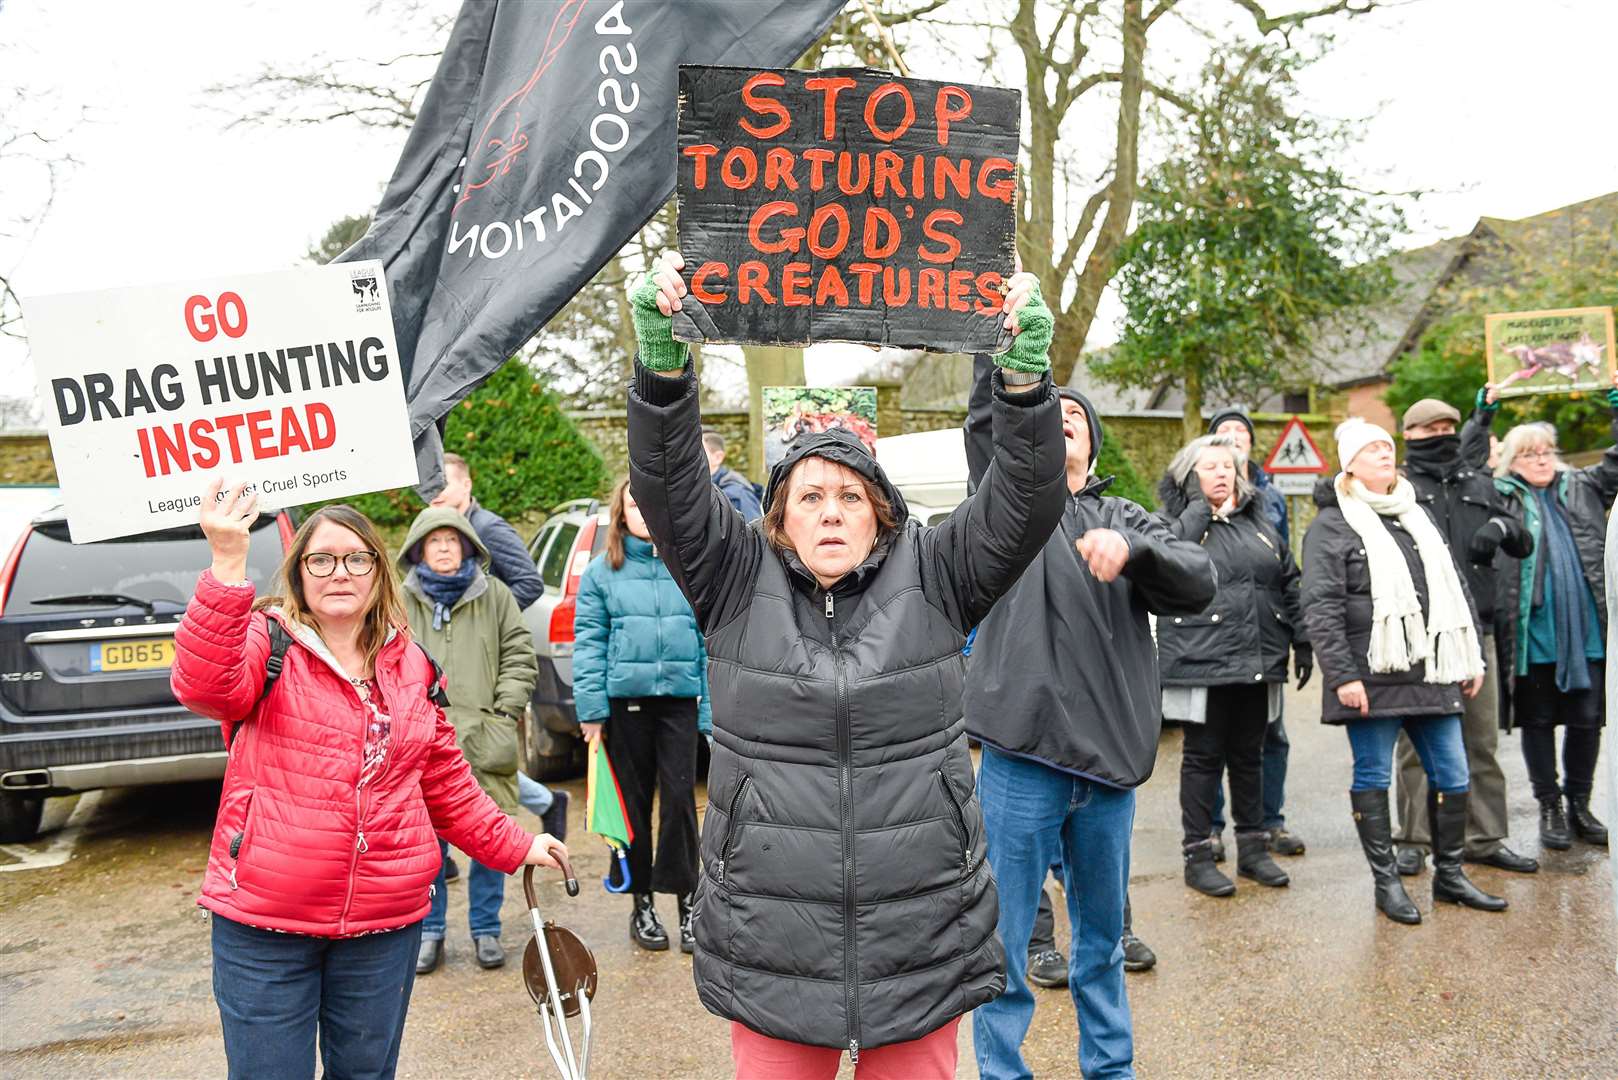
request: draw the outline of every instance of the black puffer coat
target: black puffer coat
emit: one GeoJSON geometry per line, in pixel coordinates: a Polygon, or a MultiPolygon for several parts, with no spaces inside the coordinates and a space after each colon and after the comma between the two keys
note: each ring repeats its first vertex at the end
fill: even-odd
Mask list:
{"type": "MultiPolygon", "coordinates": [[[[1334,690],[1357,679],[1365,683],[1370,716],[1430,716],[1462,712],[1463,698],[1459,684],[1430,684],[1425,681],[1425,665],[1420,662],[1405,672],[1371,673],[1368,660],[1372,614],[1370,570],[1362,542],[1341,511],[1332,477],[1319,480],[1313,494],[1319,510],[1305,537],[1302,595],[1303,618],[1323,679],[1323,722],[1337,724],[1362,719],[1360,712],[1341,705],[1334,690]]],[[[1378,518],[1394,538],[1404,556],[1425,617],[1430,611],[1424,569],[1413,538],[1394,518],[1378,518]]],[[[1477,620],[1464,573],[1459,578],[1477,620]]]]}
{"type": "Polygon", "coordinates": [[[1004,986],[1004,954],[996,933],[998,907],[962,720],[963,638],[1036,556],[1062,512],[1064,447],[1056,398],[1048,377],[1027,393],[1010,395],[996,378],[994,475],[944,522],[930,529],[908,519],[903,499],[860,445],[836,433],[801,439],[773,473],[765,505],[786,497],[784,481],[795,461],[812,454],[837,461],[881,485],[903,525],[880,540],[867,562],[825,591],[798,561],[773,550],[757,525],[749,527],[709,481],[693,375],[673,380],[640,370],[629,398],[630,485],[669,569],[692,604],[708,644],[715,737],[694,919],[696,985],[706,1008],[773,1038],[853,1049],[913,1040],[1000,994],[1004,986]]]}
{"type": "Polygon", "coordinates": [[[1308,650],[1308,639],[1299,608],[1299,570],[1288,547],[1255,498],[1244,498],[1229,517],[1215,515],[1200,491],[1189,499],[1183,488],[1166,475],[1158,488],[1160,515],[1179,538],[1199,544],[1208,552],[1217,573],[1218,591],[1212,603],[1200,613],[1158,618],[1157,638],[1162,684],[1185,686],[1214,686],[1286,681],[1290,649],[1308,650]]]}

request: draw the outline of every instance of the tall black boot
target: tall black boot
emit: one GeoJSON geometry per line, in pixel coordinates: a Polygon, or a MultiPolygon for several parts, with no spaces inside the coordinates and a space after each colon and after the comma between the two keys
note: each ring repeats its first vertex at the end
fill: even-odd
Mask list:
{"type": "Polygon", "coordinates": [[[1440,793],[1430,786],[1428,792],[1428,806],[1432,840],[1434,869],[1433,896],[1435,901],[1446,901],[1485,911],[1504,911],[1508,905],[1505,899],[1484,892],[1468,879],[1462,867],[1468,792],[1440,793]]]}
{"type": "Polygon", "coordinates": [[[1269,832],[1263,831],[1255,833],[1238,833],[1238,876],[1251,879],[1269,887],[1283,887],[1289,885],[1290,877],[1271,858],[1269,852],[1269,832]]]}
{"type": "Polygon", "coordinates": [[[678,895],[679,930],[681,951],[690,954],[694,952],[694,935],[692,927],[692,912],[694,900],[694,893],[678,895]]]}
{"type": "Polygon", "coordinates": [[[1589,811],[1589,794],[1577,796],[1569,794],[1567,798],[1567,821],[1573,834],[1586,843],[1604,847],[1608,845],[1608,829],[1589,811]]]}
{"type": "Polygon", "coordinates": [[[669,949],[669,939],[653,905],[653,893],[635,893],[633,897],[634,905],[630,925],[631,938],[640,947],[649,951],[663,951],[669,949]]]}
{"type": "Polygon", "coordinates": [[[1376,907],[1394,922],[1414,926],[1422,921],[1420,912],[1408,896],[1396,868],[1387,790],[1350,791],[1353,814],[1362,847],[1373,875],[1376,907]]]}

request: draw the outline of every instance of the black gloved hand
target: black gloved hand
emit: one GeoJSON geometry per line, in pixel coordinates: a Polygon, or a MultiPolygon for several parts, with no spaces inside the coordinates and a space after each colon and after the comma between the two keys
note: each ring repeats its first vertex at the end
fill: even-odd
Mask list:
{"type": "Polygon", "coordinates": [[[1497,518],[1492,518],[1477,531],[1469,541],[1467,551],[1468,559],[1475,564],[1486,566],[1491,565],[1496,553],[1506,534],[1506,526],[1497,518]]]}
{"type": "Polygon", "coordinates": [[[1309,681],[1313,673],[1314,665],[1312,647],[1306,644],[1294,643],[1293,648],[1294,667],[1297,679],[1297,689],[1302,689],[1309,681]]]}

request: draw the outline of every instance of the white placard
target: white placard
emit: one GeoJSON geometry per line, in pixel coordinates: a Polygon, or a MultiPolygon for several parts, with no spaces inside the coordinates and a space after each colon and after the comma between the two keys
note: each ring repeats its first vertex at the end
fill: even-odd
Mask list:
{"type": "Polygon", "coordinates": [[[23,305],[52,451],[73,540],[81,543],[197,522],[202,495],[213,477],[251,484],[266,509],[416,484],[417,476],[382,264],[372,261],[131,288],[28,298],[23,305]]]}
{"type": "Polygon", "coordinates": [[[1290,474],[1282,473],[1270,476],[1271,484],[1284,495],[1295,496],[1306,496],[1312,494],[1321,477],[1319,473],[1300,473],[1290,474]]]}

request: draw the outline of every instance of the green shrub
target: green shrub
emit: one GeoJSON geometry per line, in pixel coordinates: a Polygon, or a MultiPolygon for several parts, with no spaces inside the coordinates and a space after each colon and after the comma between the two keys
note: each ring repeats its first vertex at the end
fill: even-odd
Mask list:
{"type": "MultiPolygon", "coordinates": [[[[515,518],[571,499],[601,495],[607,483],[605,466],[597,449],[564,413],[561,398],[546,388],[526,362],[513,358],[450,412],[446,423],[445,449],[466,458],[474,479],[474,495],[480,504],[507,518],[515,518]]],[[[401,488],[346,500],[384,528],[407,525],[424,506],[413,489],[401,488]]]]}
{"type": "Polygon", "coordinates": [[[1113,476],[1114,483],[1107,489],[1106,494],[1131,500],[1149,510],[1155,508],[1155,498],[1150,484],[1143,482],[1128,456],[1115,440],[1104,440],[1093,471],[1096,476],[1113,476]]]}

